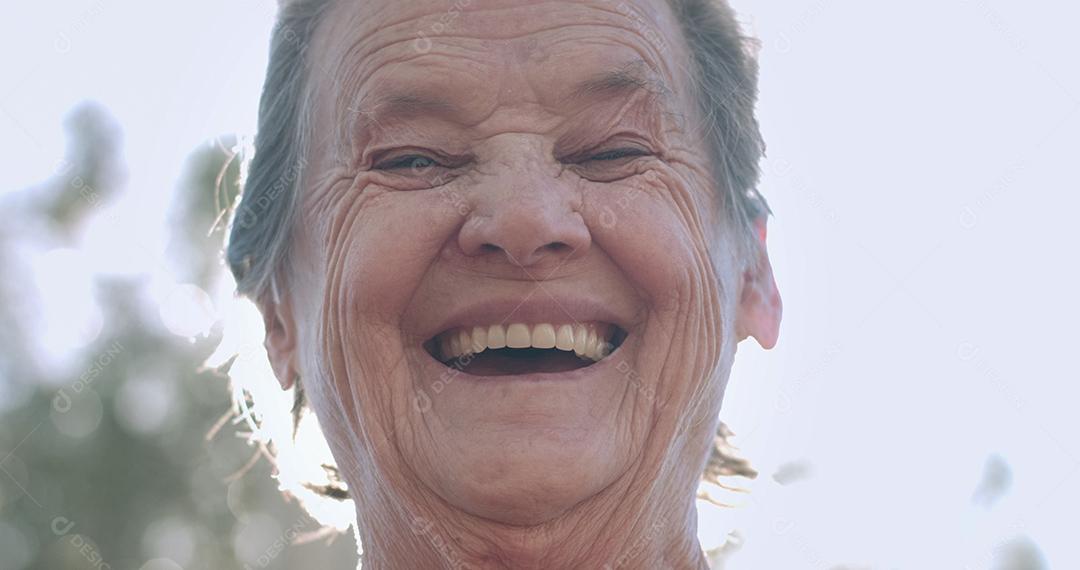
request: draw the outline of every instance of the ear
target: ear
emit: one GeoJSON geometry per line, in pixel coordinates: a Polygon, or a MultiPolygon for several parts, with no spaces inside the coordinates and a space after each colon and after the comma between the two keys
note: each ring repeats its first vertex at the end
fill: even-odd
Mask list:
{"type": "Polygon", "coordinates": [[[297,344],[295,322],[290,294],[281,295],[275,283],[257,304],[264,319],[265,335],[264,343],[272,369],[282,389],[289,389],[293,384],[298,372],[296,348],[297,344]]]}
{"type": "Polygon", "coordinates": [[[742,292],[739,304],[736,325],[737,339],[741,341],[749,336],[754,337],[763,348],[770,349],[774,347],[777,341],[782,313],[782,302],[774,278],[766,247],[766,216],[762,215],[754,222],[759,248],[755,259],[751,260],[742,276],[742,292]]]}

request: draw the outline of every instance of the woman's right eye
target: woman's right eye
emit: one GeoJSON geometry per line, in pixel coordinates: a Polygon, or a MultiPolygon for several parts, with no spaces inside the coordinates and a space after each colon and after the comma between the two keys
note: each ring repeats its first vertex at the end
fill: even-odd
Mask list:
{"type": "Polygon", "coordinates": [[[382,161],[371,167],[376,170],[394,170],[411,169],[416,172],[420,172],[436,166],[442,166],[436,160],[424,155],[416,154],[409,154],[382,161]]]}
{"type": "Polygon", "coordinates": [[[383,173],[387,185],[403,189],[420,189],[437,187],[446,184],[455,178],[455,171],[468,162],[467,157],[455,158],[424,149],[412,148],[400,148],[393,151],[380,153],[374,156],[369,171],[383,173]]]}

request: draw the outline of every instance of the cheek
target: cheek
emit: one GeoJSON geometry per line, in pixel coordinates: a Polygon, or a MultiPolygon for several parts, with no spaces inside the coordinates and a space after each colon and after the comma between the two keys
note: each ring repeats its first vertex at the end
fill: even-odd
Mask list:
{"type": "MultiPolygon", "coordinates": [[[[335,425],[348,426],[350,432],[388,429],[395,409],[400,411],[409,399],[407,382],[387,381],[390,377],[404,373],[402,346],[414,339],[402,338],[401,320],[427,270],[462,219],[456,208],[436,192],[414,192],[390,190],[371,184],[363,175],[327,194],[318,205],[306,208],[306,225],[313,230],[312,239],[320,254],[324,284],[312,346],[319,377],[325,379],[325,385],[318,388],[318,403],[324,409],[319,416],[332,418],[335,425]],[[385,420],[359,421],[347,419],[361,417],[376,418],[386,416],[385,420]]],[[[376,442],[388,440],[370,433],[359,441],[376,442]]]]}
{"type": "Polygon", "coordinates": [[[461,216],[451,201],[437,191],[407,191],[391,190],[368,184],[366,180],[359,179],[334,209],[323,241],[329,252],[326,269],[328,284],[325,302],[328,306],[347,307],[349,319],[388,332],[401,330],[401,318],[428,269],[461,222],[461,216]]]}
{"type": "Polygon", "coordinates": [[[391,190],[373,183],[367,174],[351,175],[341,173],[332,184],[318,189],[305,207],[304,223],[320,266],[311,268],[324,280],[319,302],[311,314],[319,315],[317,339],[321,358],[329,365],[328,376],[339,384],[375,375],[384,375],[401,364],[401,343],[413,341],[402,337],[401,320],[427,270],[461,219],[455,208],[436,192],[391,190]]]}
{"type": "Polygon", "coordinates": [[[607,185],[601,190],[586,193],[588,222],[595,240],[650,301],[653,309],[662,312],[678,309],[680,304],[694,298],[701,300],[713,293],[713,269],[709,258],[700,198],[695,197],[703,191],[693,186],[693,181],[670,170],[651,170],[625,183],[607,185]]]}
{"type": "Polygon", "coordinates": [[[642,348],[626,366],[646,382],[654,383],[657,397],[653,404],[655,413],[661,414],[663,410],[680,410],[707,418],[718,405],[719,385],[712,383],[723,360],[731,316],[724,303],[709,252],[701,204],[702,186],[695,187],[693,178],[666,170],[636,177],[631,185],[614,185],[592,194],[588,209],[595,239],[648,301],[649,311],[641,338],[642,348]]]}

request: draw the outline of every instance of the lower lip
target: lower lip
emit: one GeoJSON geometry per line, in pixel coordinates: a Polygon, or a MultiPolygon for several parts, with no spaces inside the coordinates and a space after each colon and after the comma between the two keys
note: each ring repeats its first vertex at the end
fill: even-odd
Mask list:
{"type": "Polygon", "coordinates": [[[630,341],[628,336],[613,352],[604,358],[590,365],[570,371],[559,372],[532,373],[508,375],[489,375],[481,376],[470,374],[460,369],[448,366],[437,360],[421,347],[420,351],[425,359],[425,364],[433,369],[435,378],[444,382],[461,380],[469,382],[487,383],[494,382],[571,382],[585,379],[593,375],[601,373],[612,367],[612,363],[630,341]]]}

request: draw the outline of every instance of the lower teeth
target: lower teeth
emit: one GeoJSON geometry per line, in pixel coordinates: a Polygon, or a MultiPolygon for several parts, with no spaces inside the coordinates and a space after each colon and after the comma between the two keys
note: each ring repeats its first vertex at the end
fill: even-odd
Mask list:
{"type": "Polygon", "coordinates": [[[478,352],[468,352],[456,357],[450,357],[445,360],[452,361],[456,359],[473,358],[480,354],[488,353],[492,350],[505,351],[533,351],[542,350],[546,353],[555,354],[574,354],[581,359],[590,362],[596,362],[606,357],[612,353],[615,347],[614,344],[607,342],[601,342],[594,353],[590,354],[573,351],[566,351],[558,349],[518,348],[488,349],[478,352]]]}
{"type": "Polygon", "coordinates": [[[566,372],[582,368],[594,364],[596,360],[576,355],[569,351],[531,348],[527,349],[492,349],[476,354],[467,354],[447,360],[444,365],[472,374],[484,376],[566,372]]]}

